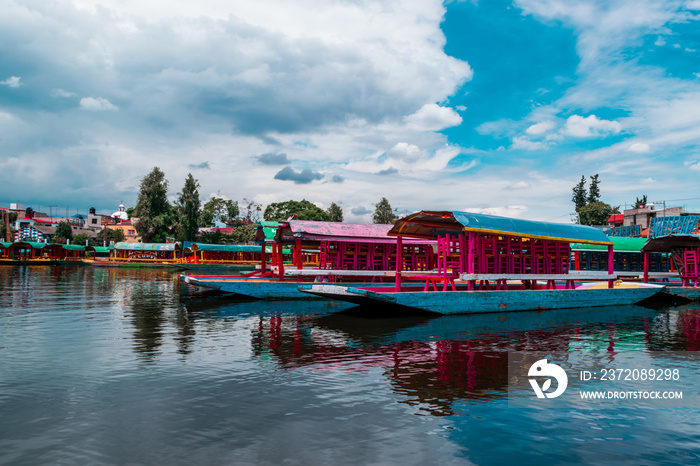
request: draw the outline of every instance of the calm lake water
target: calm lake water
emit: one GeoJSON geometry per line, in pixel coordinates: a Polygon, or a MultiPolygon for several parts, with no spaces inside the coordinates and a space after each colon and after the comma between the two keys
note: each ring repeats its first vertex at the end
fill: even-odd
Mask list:
{"type": "Polygon", "coordinates": [[[440,317],[370,318],[323,303],[239,302],[196,295],[171,272],[83,267],[0,267],[0,465],[81,465],[94,464],[195,465],[500,464],[700,464],[700,408],[691,401],[700,383],[700,305],[653,308],[635,306],[549,312],[440,317]],[[572,403],[553,410],[534,399],[526,408],[508,407],[508,352],[537,351],[568,354],[580,369],[603,364],[614,365],[628,357],[653,359],[654,366],[679,368],[682,377],[673,388],[684,389],[686,397],[681,408],[644,408],[627,399],[598,408],[572,403]]]}

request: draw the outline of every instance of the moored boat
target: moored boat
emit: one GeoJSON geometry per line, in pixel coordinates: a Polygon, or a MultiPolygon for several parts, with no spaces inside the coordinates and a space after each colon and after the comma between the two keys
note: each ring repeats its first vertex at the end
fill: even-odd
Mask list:
{"type": "Polygon", "coordinates": [[[404,276],[399,264],[395,272],[395,283],[393,287],[373,288],[319,284],[302,285],[299,290],[318,296],[361,304],[372,304],[399,309],[424,311],[446,314],[516,311],[539,309],[558,309],[631,304],[639,302],[661,291],[664,286],[641,283],[627,283],[619,281],[613,265],[613,244],[606,235],[594,228],[578,225],[554,224],[455,211],[423,211],[398,220],[388,234],[397,237],[398,248],[405,237],[437,240],[438,245],[437,274],[404,276]],[[602,272],[570,272],[568,265],[572,243],[602,245],[608,248],[607,270],[602,272]]]}

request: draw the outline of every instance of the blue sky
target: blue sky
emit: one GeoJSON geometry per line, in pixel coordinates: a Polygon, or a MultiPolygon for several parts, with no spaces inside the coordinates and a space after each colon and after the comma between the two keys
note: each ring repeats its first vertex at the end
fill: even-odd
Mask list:
{"type": "Polygon", "coordinates": [[[569,223],[573,209],[570,191],[582,176],[600,175],[603,202],[623,207],[641,196],[700,211],[700,33],[700,0],[668,1],[483,0],[442,2],[435,0],[330,0],[321,4],[310,0],[209,1],[205,7],[186,0],[120,0],[88,1],[6,0],[0,22],[0,205],[17,202],[37,208],[86,213],[90,206],[109,214],[121,203],[134,206],[140,180],[156,165],[165,172],[173,200],[190,172],[199,181],[202,200],[214,194],[233,200],[251,199],[263,204],[304,198],[324,208],[338,202],[348,221],[369,221],[376,202],[385,196],[400,215],[418,210],[465,210],[569,223]]]}

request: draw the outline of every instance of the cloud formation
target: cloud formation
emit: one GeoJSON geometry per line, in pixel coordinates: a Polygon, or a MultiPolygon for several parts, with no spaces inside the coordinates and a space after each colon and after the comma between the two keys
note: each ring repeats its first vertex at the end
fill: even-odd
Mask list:
{"type": "Polygon", "coordinates": [[[260,164],[265,165],[286,165],[290,163],[289,159],[285,153],[265,153],[255,157],[260,164]]]}
{"type": "Polygon", "coordinates": [[[308,184],[316,180],[320,180],[324,178],[324,175],[309,169],[304,169],[298,172],[288,166],[276,173],[274,179],[286,181],[292,181],[296,184],[308,184]]]}
{"type": "Polygon", "coordinates": [[[119,109],[108,100],[104,98],[100,97],[95,98],[89,97],[81,98],[79,104],[82,109],[90,111],[116,111],[119,109]]]}
{"type": "Polygon", "coordinates": [[[16,76],[12,76],[3,81],[0,81],[0,85],[4,85],[11,88],[18,88],[21,84],[20,82],[21,78],[16,76]]]}

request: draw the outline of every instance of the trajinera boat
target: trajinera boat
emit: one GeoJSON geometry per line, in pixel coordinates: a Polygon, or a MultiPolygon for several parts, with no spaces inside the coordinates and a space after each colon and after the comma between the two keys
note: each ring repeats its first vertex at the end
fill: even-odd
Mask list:
{"type": "Polygon", "coordinates": [[[263,254],[257,271],[249,274],[233,275],[210,275],[182,274],[183,281],[192,285],[234,294],[240,297],[274,300],[279,299],[320,299],[312,295],[299,291],[299,285],[305,282],[340,283],[367,286],[379,286],[388,281],[393,283],[397,259],[405,273],[424,274],[436,266],[435,241],[414,238],[404,241],[401,248],[397,249],[397,238],[386,235],[393,225],[290,220],[276,225],[272,241],[266,240],[264,224],[259,227],[256,241],[262,245],[269,244],[272,250],[272,254],[263,254]],[[287,260],[287,250],[291,250],[291,264],[287,260]]]}
{"type": "Polygon", "coordinates": [[[614,271],[612,242],[603,232],[588,226],[539,222],[457,211],[421,211],[398,220],[388,234],[397,237],[397,249],[408,237],[437,241],[437,268],[428,274],[406,276],[398,265],[393,286],[380,287],[344,286],[325,284],[301,285],[300,290],[318,296],[364,305],[378,305],[387,309],[423,311],[447,314],[556,309],[633,304],[648,298],[663,290],[663,286],[637,282],[622,282],[614,271]],[[605,245],[608,250],[608,271],[571,271],[569,265],[572,243],[605,245]]]}

